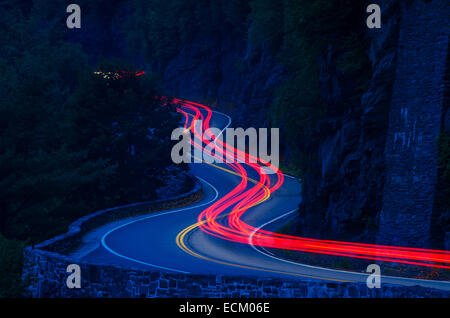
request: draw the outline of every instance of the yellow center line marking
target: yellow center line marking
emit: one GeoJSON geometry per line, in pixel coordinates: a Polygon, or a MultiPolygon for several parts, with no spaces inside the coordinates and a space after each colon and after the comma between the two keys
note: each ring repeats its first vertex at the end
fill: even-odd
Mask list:
{"type": "MultiPolygon", "coordinates": [[[[176,237],[176,242],[177,246],[185,252],[195,257],[209,261],[225,265],[241,268],[254,270],[288,275],[301,277],[305,277],[330,281],[349,282],[349,281],[337,279],[327,278],[303,274],[300,274],[264,268],[253,266],[243,265],[215,259],[199,254],[195,252],[186,245],[185,241],[186,235],[187,235],[195,230],[201,225],[206,223],[206,219],[205,221],[198,222],[191,225],[182,230],[176,237]]],[[[238,176],[243,177],[243,175],[230,170],[202,160],[204,164],[205,163],[216,168],[232,174],[238,176]]],[[[252,204],[249,208],[260,204],[266,200],[270,197],[270,192],[268,188],[264,184],[264,190],[266,193],[264,197],[256,203],[252,204]]],[[[260,182],[250,178],[246,178],[253,183],[257,184],[260,182]]],[[[229,215],[229,213],[222,216],[223,217],[229,215]]],[[[241,211],[242,209],[236,210],[241,211]]]]}

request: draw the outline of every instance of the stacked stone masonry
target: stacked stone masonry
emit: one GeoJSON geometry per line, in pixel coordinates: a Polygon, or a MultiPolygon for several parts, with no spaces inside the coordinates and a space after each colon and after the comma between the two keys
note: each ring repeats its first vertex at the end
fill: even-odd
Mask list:
{"type": "Polygon", "coordinates": [[[450,31],[448,21],[450,14],[450,7],[447,1],[429,1],[417,0],[415,1],[403,1],[397,52],[397,63],[390,111],[385,153],[386,169],[386,181],[383,194],[383,203],[380,219],[377,241],[382,244],[423,247],[428,247],[430,243],[430,227],[437,179],[438,157],[437,140],[441,130],[445,85],[446,64],[450,31]]]}

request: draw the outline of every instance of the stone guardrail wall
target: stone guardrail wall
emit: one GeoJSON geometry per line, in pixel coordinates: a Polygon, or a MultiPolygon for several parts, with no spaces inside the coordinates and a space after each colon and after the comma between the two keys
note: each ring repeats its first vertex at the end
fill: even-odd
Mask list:
{"type": "Polygon", "coordinates": [[[96,264],[79,261],[65,255],[79,245],[84,234],[95,227],[120,219],[170,208],[198,201],[202,195],[201,183],[197,183],[192,191],[172,199],[140,203],[104,210],[85,216],[71,224],[67,233],[44,242],[34,247],[24,248],[24,257],[23,278],[27,285],[27,296],[32,297],[204,297],[261,297],[265,298],[280,297],[419,297],[450,297],[450,292],[418,287],[400,287],[384,284],[381,289],[369,289],[364,283],[334,283],[304,279],[259,278],[246,276],[233,276],[178,274],[154,270],[141,270],[112,265],[96,264]],[[81,289],[69,289],[66,284],[68,274],[66,270],[69,264],[79,264],[81,271],[81,289]]]}
{"type": "Polygon", "coordinates": [[[150,213],[165,210],[171,209],[191,204],[200,200],[203,194],[200,182],[197,179],[192,190],[186,193],[167,199],[158,200],[135,203],[117,207],[101,210],[78,219],[69,226],[68,232],[43,242],[33,247],[36,249],[64,254],[73,250],[81,244],[81,239],[85,234],[93,229],[106,224],[112,222],[126,218],[150,213]]]}
{"type": "Polygon", "coordinates": [[[402,287],[385,284],[379,289],[370,289],[363,283],[333,283],[322,281],[295,279],[263,278],[244,276],[199,275],[170,273],[152,270],[141,270],[125,268],[119,266],[78,263],[81,270],[81,289],[70,289],[65,285],[68,274],[65,268],[75,260],[56,253],[27,249],[24,254],[28,263],[27,276],[33,280],[28,290],[32,297],[135,297],[146,297],[150,298],[159,297],[219,297],[227,298],[232,297],[261,298],[288,297],[305,298],[329,297],[344,298],[377,298],[381,297],[392,298],[436,297],[441,298],[450,298],[450,292],[414,286],[410,287],[402,287]]]}
{"type": "Polygon", "coordinates": [[[383,204],[380,215],[377,243],[385,245],[399,245],[425,248],[430,247],[431,223],[435,200],[435,195],[438,173],[438,151],[437,142],[443,121],[446,84],[447,60],[450,31],[448,27],[448,17],[450,13],[448,2],[443,0],[431,1],[416,0],[409,3],[403,0],[397,54],[397,63],[389,116],[389,126],[387,134],[385,153],[386,171],[386,181],[383,192],[383,204]]]}

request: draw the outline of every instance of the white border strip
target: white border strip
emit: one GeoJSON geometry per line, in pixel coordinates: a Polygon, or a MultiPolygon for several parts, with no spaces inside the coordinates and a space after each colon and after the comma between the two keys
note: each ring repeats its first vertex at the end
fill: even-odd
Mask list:
{"type": "Polygon", "coordinates": [[[179,209],[172,211],[165,212],[153,215],[146,216],[126,223],[116,227],[112,229],[103,235],[101,239],[101,243],[103,247],[111,253],[121,258],[136,262],[145,265],[161,269],[177,272],[181,273],[188,274],[189,272],[177,269],[165,267],[149,263],[132,258],[121,254],[115,251],[110,247],[106,243],[106,237],[113,232],[119,229],[129,225],[133,223],[152,218],[165,215],[170,214],[176,213],[196,208],[207,205],[213,202],[218,198],[219,194],[218,190],[208,182],[202,178],[196,176],[199,180],[203,182],[209,186],[214,190],[215,194],[214,198],[208,202],[193,206],[179,209]]]}

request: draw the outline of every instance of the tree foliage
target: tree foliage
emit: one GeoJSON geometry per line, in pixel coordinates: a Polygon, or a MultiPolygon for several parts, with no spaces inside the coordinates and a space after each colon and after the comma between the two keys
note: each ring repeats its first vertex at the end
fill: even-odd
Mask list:
{"type": "Polygon", "coordinates": [[[171,1],[157,0],[133,0],[134,13],[128,20],[126,31],[129,44],[134,50],[143,54],[147,60],[163,64],[180,50],[188,43],[196,38],[208,36],[219,38],[225,34],[244,39],[247,31],[247,18],[249,10],[248,2],[244,0],[175,0],[171,1]]]}
{"type": "Polygon", "coordinates": [[[291,163],[303,172],[307,168],[308,160],[314,151],[309,146],[315,143],[320,121],[330,115],[335,115],[345,109],[349,109],[360,103],[360,99],[370,76],[371,67],[366,52],[368,43],[363,31],[364,4],[349,0],[343,1],[331,0],[296,0],[278,1],[255,0],[251,2],[250,25],[250,40],[266,43],[286,70],[286,78],[277,89],[273,105],[269,114],[273,126],[282,127],[283,137],[291,147],[291,163]],[[321,70],[331,60],[335,67],[328,72],[335,72],[339,80],[342,91],[341,105],[332,105],[323,98],[325,93],[321,86],[321,70]]]}
{"type": "Polygon", "coordinates": [[[133,66],[119,61],[104,61],[96,67],[90,66],[80,46],[67,40],[62,27],[65,15],[53,14],[54,6],[46,6],[44,1],[36,0],[31,8],[24,2],[23,7],[7,1],[0,5],[6,8],[0,16],[0,66],[2,73],[0,82],[0,202],[0,296],[13,296],[19,292],[21,253],[23,242],[34,244],[66,231],[69,224],[79,217],[99,209],[131,202],[154,199],[156,189],[163,184],[166,167],[170,166],[171,129],[177,126],[177,118],[161,107],[155,98],[157,86],[151,74],[137,78],[133,77],[110,81],[92,73],[98,69],[112,72],[122,69],[133,71],[133,66]],[[3,274],[8,268],[11,272],[8,277],[3,274]]]}

